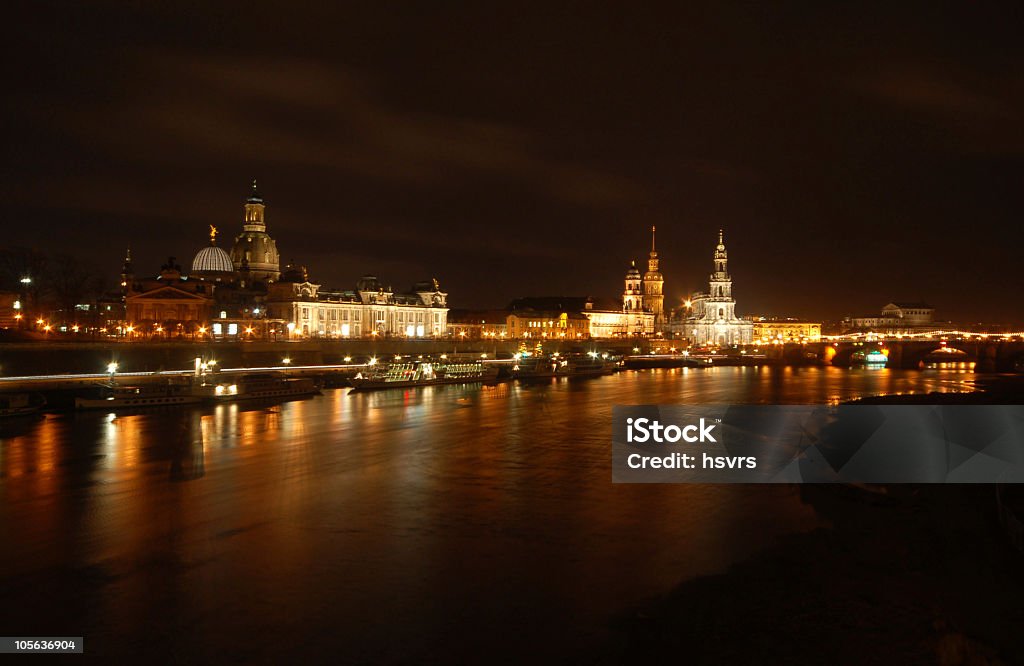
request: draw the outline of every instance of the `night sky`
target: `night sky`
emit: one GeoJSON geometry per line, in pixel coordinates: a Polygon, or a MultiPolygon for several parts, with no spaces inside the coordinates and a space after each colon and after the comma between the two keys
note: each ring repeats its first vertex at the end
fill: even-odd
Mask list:
{"type": "Polygon", "coordinates": [[[876,311],[890,300],[928,300],[943,318],[966,321],[1020,321],[1024,231],[1024,8],[975,3],[806,5],[643,10],[626,3],[473,3],[465,8],[420,2],[412,9],[340,9],[332,3],[232,4],[205,2],[25,4],[6,14],[4,140],[0,201],[5,242],[79,254],[114,277],[130,244],[140,273],[155,272],[169,254],[185,265],[206,242],[207,224],[218,225],[224,247],[241,228],[243,198],[253,177],[267,201],[268,228],[286,261],[306,264],[314,281],[345,288],[370,271],[397,288],[436,276],[455,307],[498,307],[522,295],[619,295],[630,259],[645,262],[651,224],[657,225],[669,304],[706,285],[718,228],[725,228],[739,312],[831,318],[876,311]]]}

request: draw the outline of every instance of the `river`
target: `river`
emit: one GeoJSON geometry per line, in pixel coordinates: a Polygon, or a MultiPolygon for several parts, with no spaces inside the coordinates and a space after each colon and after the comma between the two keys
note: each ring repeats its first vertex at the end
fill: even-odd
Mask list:
{"type": "Polygon", "coordinates": [[[612,485],[609,442],[612,405],[654,403],[823,403],[867,395],[963,389],[974,376],[965,367],[914,371],[877,369],[724,367],[707,369],[626,371],[612,376],[533,385],[455,386],[356,394],[338,388],[311,399],[280,403],[168,409],[130,415],[81,412],[6,421],[0,430],[0,635],[84,635],[87,653],[119,657],[147,655],[154,661],[293,661],[336,657],[339,663],[559,661],[606,640],[610,618],[693,577],[722,571],[786,535],[823,524],[794,488],[783,486],[612,485]]]}

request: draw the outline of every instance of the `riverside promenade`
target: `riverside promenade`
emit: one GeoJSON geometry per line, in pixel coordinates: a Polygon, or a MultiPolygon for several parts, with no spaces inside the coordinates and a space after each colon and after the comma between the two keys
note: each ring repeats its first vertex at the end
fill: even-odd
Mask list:
{"type": "MultiPolygon", "coordinates": [[[[191,370],[197,357],[205,361],[214,360],[221,368],[255,368],[259,367],[340,365],[359,362],[373,356],[470,353],[509,357],[519,349],[519,341],[460,340],[355,339],[339,341],[306,340],[291,342],[278,341],[228,342],[205,343],[187,342],[34,342],[0,344],[0,377],[103,373],[110,363],[117,363],[119,373],[191,370]]],[[[544,351],[611,351],[628,355],[634,347],[634,341],[545,341],[544,351]]]]}

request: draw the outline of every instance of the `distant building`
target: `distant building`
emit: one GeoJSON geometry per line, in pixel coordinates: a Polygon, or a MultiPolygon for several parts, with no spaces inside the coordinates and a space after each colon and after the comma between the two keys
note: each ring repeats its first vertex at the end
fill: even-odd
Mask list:
{"type": "Polygon", "coordinates": [[[509,337],[517,339],[564,339],[575,340],[588,338],[590,326],[589,319],[579,311],[569,310],[544,310],[522,309],[511,311],[507,317],[507,330],[509,337]]]}
{"type": "Polygon", "coordinates": [[[664,301],[664,279],[659,270],[659,260],[655,245],[655,236],[656,226],[651,226],[651,249],[648,262],[648,270],[643,277],[643,289],[644,303],[654,317],[653,326],[656,331],[661,331],[665,324],[664,301]]]}
{"type": "Polygon", "coordinates": [[[290,336],[342,338],[376,336],[384,337],[429,338],[441,337],[446,333],[447,294],[441,291],[437,281],[417,283],[409,292],[395,293],[390,286],[385,287],[375,276],[367,275],[358,280],[354,290],[323,290],[320,285],[310,281],[305,267],[289,267],[282,275],[279,281],[268,286],[267,309],[269,316],[285,321],[290,336]]]}
{"type": "MultiPolygon", "coordinates": [[[[517,299],[509,305],[510,313],[533,311],[547,313],[536,320],[542,321],[552,313],[566,313],[581,316],[587,323],[585,334],[577,337],[596,338],[610,338],[648,336],[654,333],[654,314],[642,306],[643,295],[640,276],[634,265],[626,275],[626,289],[621,302],[610,299],[596,299],[589,297],[533,297],[517,299]]],[[[510,338],[524,332],[523,329],[514,327],[511,318],[507,328],[510,338]]]]}
{"type": "Polygon", "coordinates": [[[170,256],[157,278],[136,278],[129,253],[122,268],[122,279],[126,317],[125,334],[155,334],[167,337],[179,335],[192,335],[209,320],[215,303],[212,286],[196,280],[190,280],[182,274],[182,267],[170,256]]]}
{"type": "Polygon", "coordinates": [[[776,342],[782,343],[794,342],[820,341],[822,333],[822,322],[811,322],[794,319],[753,317],[752,322],[752,342],[766,344],[776,342]]]}
{"type": "Polygon", "coordinates": [[[507,324],[508,310],[457,310],[453,309],[448,311],[446,332],[447,337],[459,339],[504,339],[508,337],[507,324]]]}
{"type": "Polygon", "coordinates": [[[0,291],[0,328],[6,329],[19,327],[22,311],[21,295],[16,292],[0,291]]]}
{"type": "Polygon", "coordinates": [[[849,331],[868,331],[885,334],[891,334],[910,333],[924,331],[934,328],[934,308],[924,302],[891,302],[882,308],[880,315],[874,315],[855,317],[849,317],[843,320],[842,327],[849,331]]]}
{"type": "Polygon", "coordinates": [[[713,257],[714,270],[709,276],[709,292],[695,294],[668,327],[674,335],[685,338],[698,345],[740,345],[752,343],[753,335],[753,326],[751,322],[737,317],[735,310],[735,300],[732,293],[732,279],[728,271],[728,256],[724,241],[724,234],[720,229],[718,242],[713,257]]]}
{"type": "Polygon", "coordinates": [[[267,232],[264,218],[265,202],[258,192],[254,180],[251,192],[245,203],[245,217],[242,232],[236,237],[230,255],[233,267],[239,278],[245,281],[267,280],[271,282],[277,280],[280,274],[280,262],[276,243],[267,232]]]}
{"type": "Polygon", "coordinates": [[[244,204],[242,232],[236,237],[229,253],[217,245],[217,228],[210,226],[209,244],[196,252],[187,275],[172,257],[156,279],[138,279],[128,252],[122,271],[120,298],[124,308],[118,311],[116,298],[104,298],[99,311],[111,330],[133,337],[165,337],[186,336],[217,339],[276,339],[298,337],[370,337],[374,336],[428,338],[446,335],[447,294],[441,291],[436,280],[418,283],[407,292],[395,292],[372,276],[363,276],[353,290],[326,289],[310,281],[305,267],[290,267],[282,274],[276,241],[267,233],[266,204],[254,184],[244,204]]]}

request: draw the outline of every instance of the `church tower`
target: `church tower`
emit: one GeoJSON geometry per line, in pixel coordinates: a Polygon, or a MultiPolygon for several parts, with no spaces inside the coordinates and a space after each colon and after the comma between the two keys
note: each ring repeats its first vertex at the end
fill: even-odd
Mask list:
{"type": "Polygon", "coordinates": [[[643,310],[643,291],[641,274],[636,267],[635,261],[633,261],[625,277],[625,289],[623,295],[623,308],[624,312],[639,312],[643,310]]]}
{"type": "Polygon", "coordinates": [[[275,241],[266,233],[265,212],[265,202],[258,192],[254,179],[249,196],[245,199],[243,230],[235,239],[230,255],[235,270],[243,280],[256,281],[276,281],[280,274],[279,256],[275,241]]]}
{"type": "Polygon", "coordinates": [[[724,244],[724,234],[720,228],[718,243],[713,255],[714,272],[711,273],[709,282],[710,290],[710,300],[716,310],[717,319],[731,320],[735,318],[734,309],[735,305],[732,295],[732,280],[727,268],[728,260],[727,250],[724,244]]]}
{"type": "Polygon", "coordinates": [[[643,277],[643,288],[646,305],[655,316],[654,322],[656,330],[661,328],[664,323],[664,295],[663,291],[664,279],[659,270],[659,261],[655,243],[656,226],[651,226],[652,241],[648,264],[648,270],[643,277]]]}
{"type": "Polygon", "coordinates": [[[732,281],[727,269],[728,259],[727,251],[724,242],[723,230],[719,230],[719,240],[714,253],[714,271],[710,277],[711,296],[714,298],[732,298],[732,281]]]}
{"type": "Polygon", "coordinates": [[[120,283],[122,295],[126,294],[132,290],[132,286],[134,282],[135,276],[129,247],[126,251],[126,255],[124,261],[121,272],[121,281],[120,283]]]}

